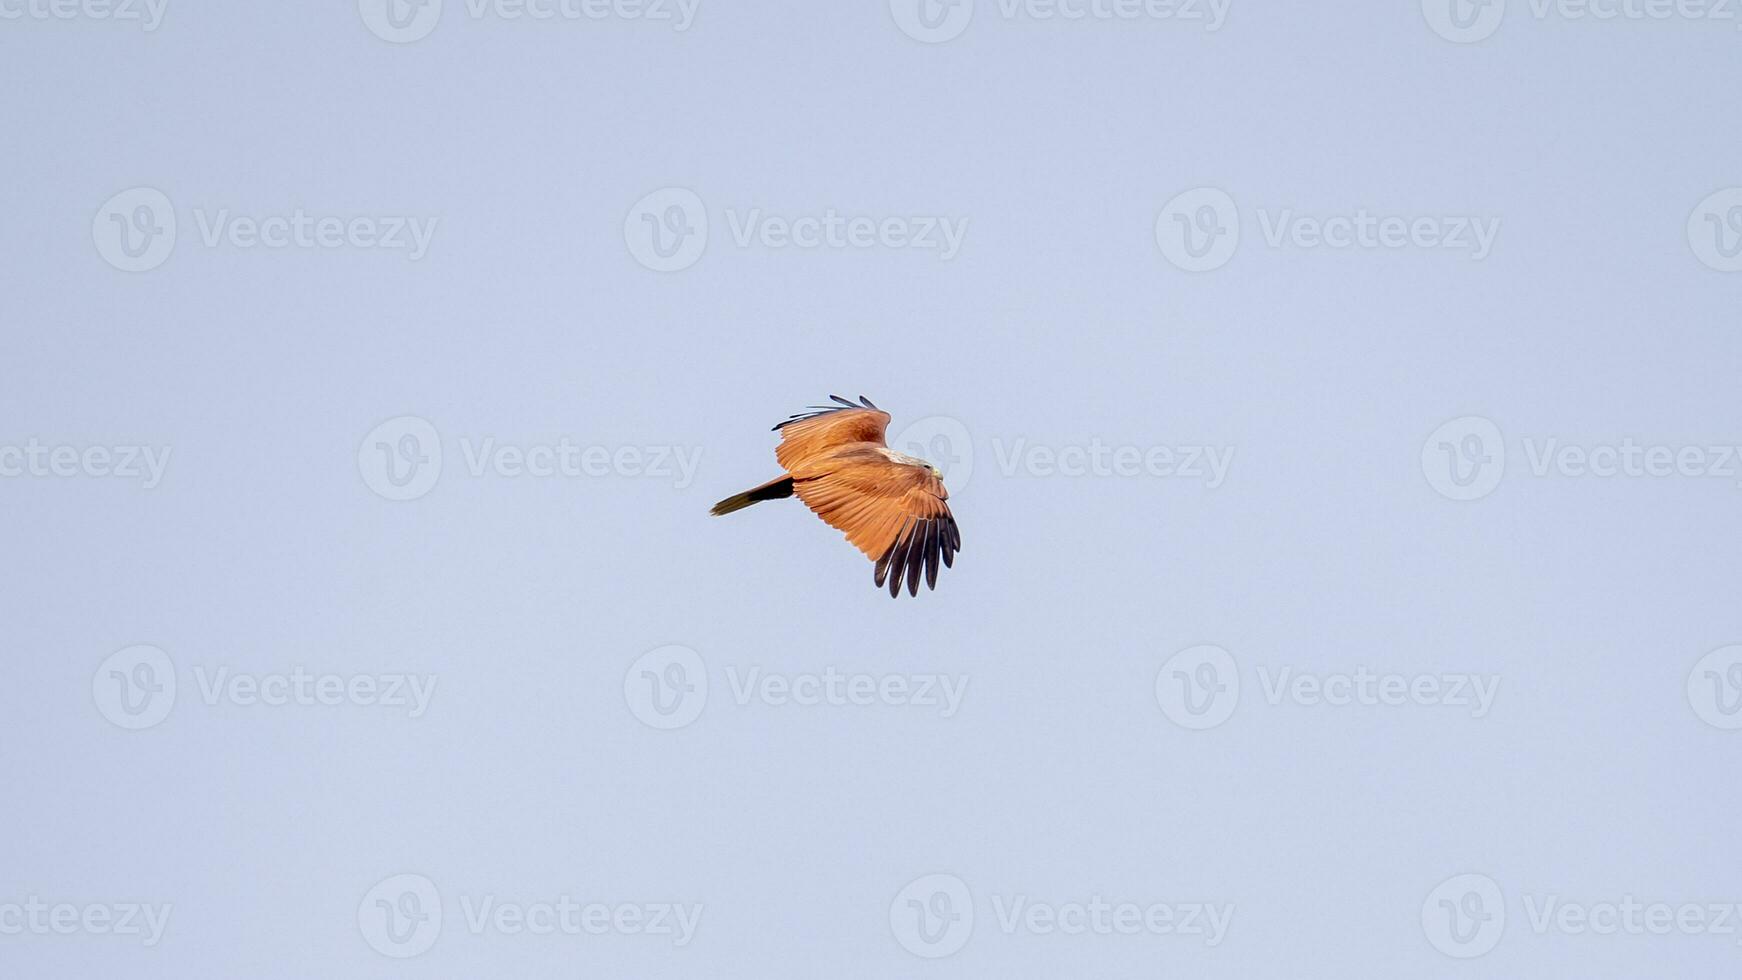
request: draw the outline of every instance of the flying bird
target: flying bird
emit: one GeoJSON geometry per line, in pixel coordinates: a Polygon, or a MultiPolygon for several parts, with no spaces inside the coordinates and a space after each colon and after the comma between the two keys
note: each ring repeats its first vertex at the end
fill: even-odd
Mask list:
{"type": "Polygon", "coordinates": [[[922,571],[929,589],[935,589],[939,563],[949,568],[961,546],[960,532],[947,504],[948,495],[938,469],[925,460],[891,450],[884,439],[891,416],[860,395],[859,404],[831,394],[832,406],[813,406],[772,427],[782,435],[774,455],[784,472],[780,477],[718,502],[710,513],[723,516],[758,502],[796,496],[826,523],[843,532],[848,541],[875,562],[874,581],[880,588],[887,582],[891,597],[899,595],[904,578],[910,595],[916,596],[922,571]]]}

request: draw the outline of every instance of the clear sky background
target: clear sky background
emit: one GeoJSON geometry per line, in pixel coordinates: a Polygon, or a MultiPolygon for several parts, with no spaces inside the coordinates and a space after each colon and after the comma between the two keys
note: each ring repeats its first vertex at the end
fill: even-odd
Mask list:
{"type": "Polygon", "coordinates": [[[1736,973],[1742,914],[1720,927],[1599,936],[1568,923],[1629,899],[1679,910],[1740,903],[1742,623],[1737,393],[1742,213],[1738,20],[1580,17],[1514,0],[1468,44],[1435,5],[1233,2],[1222,22],[1088,16],[1068,21],[987,0],[928,34],[904,2],[700,4],[686,30],[640,17],[516,19],[458,0],[396,35],[375,4],[168,4],[156,28],[1,0],[0,214],[0,772],[0,972],[12,977],[895,976],[1719,977],[1736,973]],[[770,425],[831,393],[870,396],[946,468],[965,549],[934,591],[892,602],[858,553],[792,500],[710,519],[713,501],[777,475],[770,425]],[[688,943],[634,928],[517,935],[467,910],[575,903],[703,907],[688,943]],[[1045,913],[1095,901],[1151,909],[1232,908],[1226,932],[1045,933],[1045,913]],[[31,903],[172,906],[160,939],[30,925],[31,903]],[[829,673],[964,684],[953,710],[878,688],[870,703],[776,703],[829,673]],[[1559,448],[1626,450],[1698,453],[1666,475],[1595,475],[1559,448]],[[1319,704],[1297,677],[1334,689],[1364,672],[1439,691],[1398,703],[1319,704]],[[770,222],[875,218],[869,245],[794,247],[770,222]],[[252,704],[247,688],[300,672],[348,686],[335,703],[252,704]],[[1422,228],[1401,246],[1318,244],[1316,223],[1363,218],[1422,228]],[[299,212],[336,237],[250,248],[248,224],[299,212]],[[562,448],[577,469],[531,477],[481,447],[562,448]],[[354,685],[435,678],[418,716],[354,685]],[[113,474],[127,446],[169,454],[158,479],[113,474]],[[377,243],[399,221],[431,231],[420,255],[377,243]],[[1488,705],[1444,703],[1459,677],[1497,686],[1488,705]],[[1101,446],[1109,468],[1065,474],[1047,462],[1101,446]],[[1231,461],[1218,481],[1182,465],[1206,448],[1231,461]],[[1188,272],[1187,226],[1221,264],[1188,272]]]}

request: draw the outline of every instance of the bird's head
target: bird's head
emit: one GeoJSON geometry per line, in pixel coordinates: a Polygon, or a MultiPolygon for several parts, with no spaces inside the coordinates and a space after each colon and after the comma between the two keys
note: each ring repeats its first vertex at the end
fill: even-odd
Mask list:
{"type": "Polygon", "coordinates": [[[941,478],[941,471],[927,460],[888,449],[882,449],[883,454],[892,461],[900,464],[922,468],[941,478]]]}

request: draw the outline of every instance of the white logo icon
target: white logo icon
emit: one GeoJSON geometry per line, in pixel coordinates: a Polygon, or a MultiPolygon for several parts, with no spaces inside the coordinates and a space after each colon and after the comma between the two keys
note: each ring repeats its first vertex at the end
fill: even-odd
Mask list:
{"type": "Polygon", "coordinates": [[[921,42],[934,44],[949,41],[960,35],[969,26],[974,10],[974,0],[889,0],[890,11],[897,26],[910,37],[921,42]]]}
{"type": "Polygon", "coordinates": [[[169,199],[163,192],[149,187],[137,187],[118,193],[105,202],[93,219],[92,234],[98,253],[113,267],[126,272],[142,272],[155,269],[166,261],[174,249],[177,229],[175,212],[169,199]]]}
{"type": "Polygon", "coordinates": [[[1702,720],[1719,729],[1732,730],[1742,729],[1742,644],[1719,648],[1708,653],[1695,664],[1687,679],[1687,696],[1691,707],[1702,720]]]}
{"type": "Polygon", "coordinates": [[[1175,266],[1188,272],[1203,272],[1220,268],[1232,259],[1240,240],[1240,219],[1235,203],[1229,194],[1214,187],[1199,187],[1176,195],[1159,212],[1155,225],[1155,238],[1164,256],[1175,266]]]}
{"type": "Polygon", "coordinates": [[[632,713],[645,724],[656,729],[671,730],[689,725],[699,717],[705,706],[708,694],[708,677],[704,663],[696,651],[680,645],[666,645],[644,653],[629,666],[624,678],[625,700],[632,713]]]}
{"type": "Polygon", "coordinates": [[[102,715],[117,726],[131,730],[153,727],[165,719],[176,701],[177,683],[173,662],[163,650],[151,645],[133,645],[113,653],[98,666],[92,677],[93,700],[102,715]]]}
{"type": "Polygon", "coordinates": [[[432,32],[439,22],[442,12],[443,0],[358,0],[359,14],[369,30],[382,39],[391,43],[404,44],[421,40],[432,32]]]}
{"type": "Polygon", "coordinates": [[[1494,422],[1481,416],[1464,416],[1444,423],[1424,440],[1420,456],[1422,472],[1431,486],[1442,495],[1453,500],[1466,501],[1482,498],[1493,492],[1502,480],[1505,468],[1505,447],[1501,432],[1494,422]]]}
{"type": "Polygon", "coordinates": [[[947,957],[959,951],[971,937],[974,923],[972,897],[966,884],[956,875],[937,873],[916,878],[900,890],[890,904],[889,919],[892,932],[898,943],[911,954],[928,959],[947,957]]]}
{"type": "Polygon", "coordinates": [[[927,460],[938,468],[949,491],[958,492],[965,489],[973,473],[974,453],[972,439],[965,425],[956,419],[945,416],[930,416],[916,420],[887,441],[889,448],[897,452],[927,460]]]}
{"type": "Polygon", "coordinates": [[[1502,937],[1505,925],[1505,908],[1502,893],[1494,880],[1483,874],[1462,874],[1449,878],[1434,888],[1425,899],[1421,911],[1421,923],[1428,941],[1439,951],[1454,958],[1465,959],[1482,956],[1494,948],[1502,937]]]}
{"type": "Polygon", "coordinates": [[[1155,679],[1155,697],[1165,715],[1176,724],[1191,730],[1206,730],[1221,725],[1231,717],[1239,702],[1240,680],[1237,666],[1231,654],[1219,646],[1205,644],[1182,649],[1162,665],[1155,679]]]}
{"type": "Polygon", "coordinates": [[[425,952],[436,942],[442,927],[442,904],[433,882],[425,876],[414,874],[397,874],[384,879],[369,890],[359,904],[357,912],[358,926],[366,942],[382,955],[394,958],[409,958],[425,952]]]}
{"type": "Polygon", "coordinates": [[[442,449],[438,433],[431,423],[417,416],[401,416],[381,423],[366,436],[359,446],[357,456],[359,470],[366,485],[383,498],[395,501],[407,501],[423,497],[436,485],[442,470],[442,449]]]}
{"type": "Polygon", "coordinates": [[[673,272],[688,268],[702,257],[708,241],[708,216],[702,199],[694,191],[676,187],[666,187],[648,194],[633,205],[625,219],[623,231],[626,244],[632,256],[646,268],[660,272],[673,272]]]}
{"type": "Polygon", "coordinates": [[[1474,43],[1490,37],[1500,26],[1505,14],[1505,0],[1421,0],[1422,13],[1430,27],[1441,37],[1456,43],[1474,43]]]}
{"type": "Polygon", "coordinates": [[[1708,196],[1692,211],[1688,220],[1687,231],[1690,247],[1701,262],[1713,269],[1723,272],[1742,272],[1742,186],[1718,191],[1708,196]]]}

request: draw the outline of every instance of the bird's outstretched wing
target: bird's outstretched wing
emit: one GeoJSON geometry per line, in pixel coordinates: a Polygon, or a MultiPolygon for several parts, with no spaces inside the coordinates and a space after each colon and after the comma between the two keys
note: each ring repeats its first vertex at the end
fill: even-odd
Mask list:
{"type": "Polygon", "coordinates": [[[885,445],[885,433],[891,417],[861,396],[861,405],[833,395],[836,405],[814,407],[774,426],[783,439],[776,451],[777,460],[788,473],[799,478],[816,463],[853,444],[885,445]]]}
{"type": "Polygon", "coordinates": [[[836,406],[816,408],[775,426],[783,435],[776,457],[792,478],[794,492],[818,517],[843,532],[849,541],[875,563],[875,584],[888,584],[892,596],[898,595],[904,579],[910,594],[916,594],[921,574],[934,589],[939,565],[950,566],[961,545],[959,531],[947,504],[948,493],[935,471],[928,466],[890,458],[884,437],[891,417],[862,397],[859,405],[833,395],[836,406]]]}

